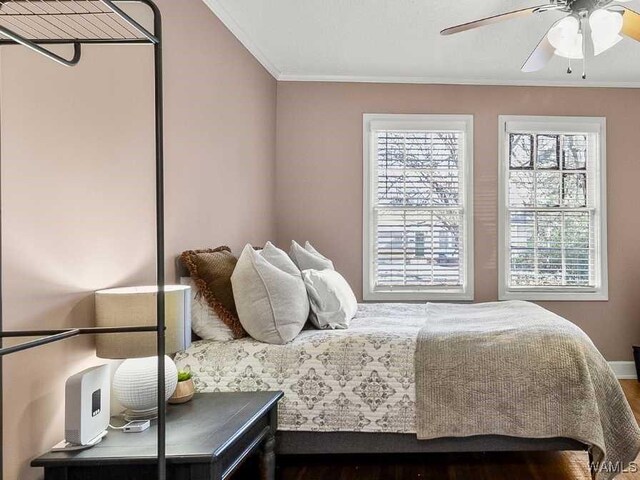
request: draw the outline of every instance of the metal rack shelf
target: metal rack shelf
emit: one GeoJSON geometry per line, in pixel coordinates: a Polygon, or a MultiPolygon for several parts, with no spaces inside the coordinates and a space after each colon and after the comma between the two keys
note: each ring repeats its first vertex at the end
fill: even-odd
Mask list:
{"type": "MultiPolygon", "coordinates": [[[[151,33],[116,4],[117,0],[0,0],[0,44],[19,43],[65,66],[74,66],[80,61],[82,44],[95,43],[115,43],[120,44],[143,43],[160,44],[157,34],[151,33]],[[41,46],[42,44],[74,44],[74,53],[72,59],[67,59],[41,46]]],[[[137,0],[143,3],[148,3],[143,0],[137,0]]]]}
{"type": "Polygon", "coordinates": [[[4,331],[0,332],[0,338],[42,337],[42,338],[3,348],[0,349],[0,357],[39,346],[80,335],[89,335],[115,333],[156,332],[157,326],[132,326],[130,327],[93,327],[50,330],[14,331],[4,331]]]}
{"type": "MultiPolygon", "coordinates": [[[[162,54],[162,24],[160,11],[152,0],[0,0],[0,46],[19,44],[66,67],[72,67],[78,64],[82,55],[82,45],[99,44],[117,45],[142,44],[153,46],[154,50],[155,125],[156,225],[156,282],[158,287],[157,304],[157,322],[155,326],[139,326],[104,328],[89,327],[25,331],[4,331],[2,327],[2,281],[0,268],[0,433],[2,429],[2,359],[8,355],[79,336],[113,333],[155,332],[157,340],[158,368],[158,382],[157,386],[159,408],[164,405],[165,377],[165,318],[164,223],[163,108],[162,54]],[[153,14],[153,33],[144,27],[118,5],[135,4],[146,5],[153,14]],[[74,45],[72,58],[67,58],[49,49],[49,45],[74,45]],[[4,348],[3,338],[42,337],[4,348]]],[[[166,453],[165,446],[166,428],[165,409],[158,408],[158,480],[166,479],[166,453]]],[[[0,448],[0,480],[3,478],[3,465],[2,448],[0,448]]],[[[0,217],[0,240],[2,226],[0,217]]],[[[0,267],[2,258],[0,245],[0,267]]]]}

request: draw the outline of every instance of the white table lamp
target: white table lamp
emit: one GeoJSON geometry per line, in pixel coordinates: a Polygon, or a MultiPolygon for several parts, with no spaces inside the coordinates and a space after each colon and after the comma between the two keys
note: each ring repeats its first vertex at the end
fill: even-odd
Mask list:
{"type": "MultiPolygon", "coordinates": [[[[113,381],[113,392],[117,399],[127,409],[124,417],[128,420],[155,418],[157,414],[157,377],[156,334],[152,332],[105,334],[97,336],[96,343],[97,356],[101,358],[116,359],[126,359],[116,370],[113,381]]],[[[156,324],[157,295],[158,288],[153,286],[108,289],[95,292],[96,322],[97,327],[152,326],[156,324]]],[[[172,354],[186,349],[191,344],[191,319],[190,290],[189,286],[171,285],[165,287],[165,346],[167,354],[172,354]]],[[[173,394],[177,384],[177,369],[173,361],[165,354],[165,401],[173,394]]]]}

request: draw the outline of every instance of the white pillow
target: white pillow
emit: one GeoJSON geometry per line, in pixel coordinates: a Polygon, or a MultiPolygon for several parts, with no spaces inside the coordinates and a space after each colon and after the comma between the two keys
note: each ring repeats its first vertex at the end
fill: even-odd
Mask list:
{"type": "Polygon", "coordinates": [[[262,251],[255,251],[250,244],[245,247],[237,263],[231,279],[239,321],[250,336],[259,341],[274,344],[284,344],[294,339],[303,328],[309,315],[309,299],[300,272],[285,252],[268,243],[262,251]]]}
{"type": "Polygon", "coordinates": [[[295,241],[292,241],[290,249],[289,255],[298,268],[302,271],[307,269],[322,270],[327,269],[334,270],[334,266],[332,261],[321,254],[307,241],[304,248],[295,241]]]}
{"type": "Polygon", "coordinates": [[[226,341],[234,339],[232,331],[219,317],[212,308],[210,308],[206,301],[201,295],[197,295],[197,288],[191,277],[180,277],[180,283],[191,287],[191,326],[194,333],[201,338],[205,340],[209,340],[226,341]]]}
{"type": "Polygon", "coordinates": [[[302,275],[309,298],[311,310],[310,321],[319,329],[345,329],[349,327],[350,320],[355,316],[357,309],[357,300],[351,288],[343,276],[333,270],[310,270],[302,270],[302,275]]]}
{"type": "Polygon", "coordinates": [[[300,276],[300,271],[288,255],[282,250],[278,248],[270,242],[267,242],[262,250],[258,251],[261,256],[271,264],[283,271],[292,275],[300,276]]]}

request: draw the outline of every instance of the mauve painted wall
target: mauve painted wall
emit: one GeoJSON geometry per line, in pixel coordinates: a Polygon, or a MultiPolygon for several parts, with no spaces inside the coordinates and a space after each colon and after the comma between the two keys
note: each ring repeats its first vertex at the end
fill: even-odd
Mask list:
{"type": "MultiPolygon", "coordinates": [[[[152,49],[141,47],[88,47],[78,68],[65,69],[20,47],[2,47],[1,62],[3,257],[5,329],[22,329],[92,325],[94,289],[154,282],[154,187],[153,72],[152,49]]],[[[174,256],[183,249],[229,243],[237,249],[247,240],[259,243],[274,237],[274,190],[276,82],[210,12],[201,0],[158,0],[165,22],[166,205],[167,279],[173,281],[174,256]]],[[[10,356],[4,363],[4,473],[7,480],[41,478],[42,470],[29,468],[28,461],[63,438],[64,382],[68,376],[96,362],[92,340],[84,337],[10,356]]]]}
{"type": "Polygon", "coordinates": [[[362,290],[362,113],[414,113],[473,114],[475,134],[474,194],[475,236],[475,301],[497,300],[497,226],[498,116],[502,114],[602,116],[607,117],[608,171],[609,302],[542,302],[544,306],[573,321],[586,331],[608,360],[632,360],[631,344],[640,342],[640,218],[638,212],[638,180],[640,176],[640,155],[638,151],[640,89],[591,89],[375,84],[307,83],[279,82],[278,90],[276,202],[278,242],[285,246],[292,238],[301,241],[309,239],[323,252],[334,259],[337,269],[342,272],[361,298],[362,290]]]}

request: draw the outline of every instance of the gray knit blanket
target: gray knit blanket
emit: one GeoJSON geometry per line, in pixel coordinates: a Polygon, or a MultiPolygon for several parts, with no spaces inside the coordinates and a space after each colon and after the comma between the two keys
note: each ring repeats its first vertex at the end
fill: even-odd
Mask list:
{"type": "Polygon", "coordinates": [[[597,480],[610,480],[637,457],[640,447],[640,432],[630,407],[611,368],[584,332],[572,323],[532,303],[511,301],[474,305],[432,304],[428,306],[428,320],[418,335],[415,358],[416,378],[416,426],[419,439],[484,435],[500,435],[531,438],[565,437],[590,445],[596,469],[594,476],[597,480]]]}

